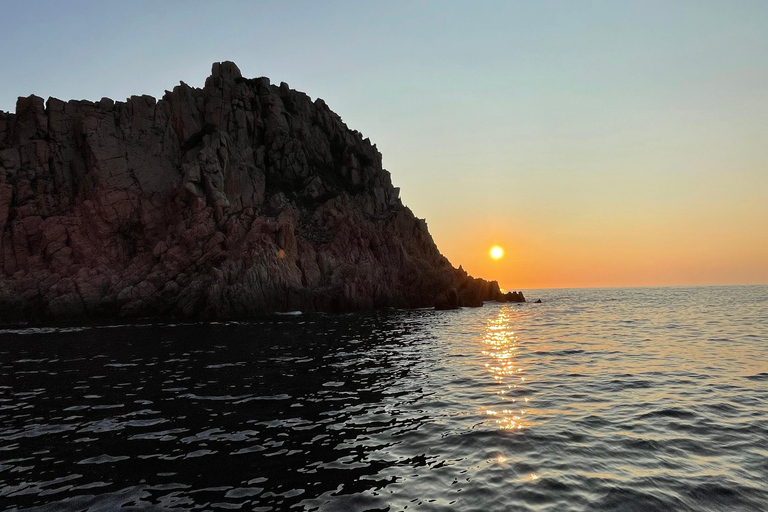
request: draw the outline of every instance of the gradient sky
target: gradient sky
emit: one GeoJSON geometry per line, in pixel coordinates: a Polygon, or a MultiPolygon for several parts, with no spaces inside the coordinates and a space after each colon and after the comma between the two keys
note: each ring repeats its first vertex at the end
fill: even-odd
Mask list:
{"type": "Polygon", "coordinates": [[[181,80],[201,88],[213,61],[233,60],[247,77],[265,76],[322,99],[349,124],[376,143],[405,203],[420,217],[425,217],[437,245],[453,264],[509,288],[768,283],[768,3],[764,1],[472,1],[301,2],[169,1],[0,1],[3,23],[0,40],[0,109],[14,111],[17,95],[97,100],[145,93],[158,97],[181,80]],[[493,244],[506,248],[505,258],[493,262],[487,253],[493,244]]]}

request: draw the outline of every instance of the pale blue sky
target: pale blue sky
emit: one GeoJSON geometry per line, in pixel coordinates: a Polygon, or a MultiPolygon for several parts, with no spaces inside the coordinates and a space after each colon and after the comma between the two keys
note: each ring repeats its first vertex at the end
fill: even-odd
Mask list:
{"type": "Polygon", "coordinates": [[[483,276],[534,285],[634,284],[691,284],[711,282],[768,282],[768,1],[448,1],[370,2],[24,1],[1,0],[3,27],[0,34],[0,110],[13,110],[18,95],[98,100],[104,95],[119,100],[133,94],[161,95],[181,80],[201,87],[213,61],[235,60],[245,76],[264,76],[324,99],[348,124],[376,142],[406,202],[419,217],[426,217],[436,241],[449,258],[483,276]],[[591,246],[580,258],[606,269],[621,258],[656,247],[643,261],[668,262],[682,254],[704,258],[694,274],[667,272],[640,279],[635,259],[584,281],[587,265],[570,273],[561,270],[565,262],[552,260],[550,270],[540,268],[553,251],[576,253],[591,246]],[[505,268],[485,266],[486,242],[513,247],[505,268]],[[531,275],[544,272],[555,278],[535,280],[531,275]],[[718,246],[724,242],[733,248],[729,257],[718,246]]]}

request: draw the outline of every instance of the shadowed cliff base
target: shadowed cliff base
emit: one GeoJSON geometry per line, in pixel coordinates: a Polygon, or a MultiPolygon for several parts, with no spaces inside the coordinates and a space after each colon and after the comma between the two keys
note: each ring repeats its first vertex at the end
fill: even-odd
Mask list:
{"type": "Polygon", "coordinates": [[[441,256],[424,222],[403,205],[374,144],[346,126],[320,99],[314,100],[284,84],[271,85],[268,78],[244,79],[235,63],[216,63],[202,90],[182,83],[159,99],[136,95],[124,102],[63,101],[32,96],[18,99],[16,113],[0,113],[0,322],[36,322],[85,318],[142,317],[239,318],[286,310],[341,312],[384,307],[480,306],[484,300],[506,300],[497,283],[473,278],[441,256]]]}

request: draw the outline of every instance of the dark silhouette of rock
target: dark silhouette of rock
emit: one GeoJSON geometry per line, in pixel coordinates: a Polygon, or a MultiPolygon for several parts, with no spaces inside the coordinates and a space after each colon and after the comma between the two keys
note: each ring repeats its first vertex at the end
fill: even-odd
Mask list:
{"type": "Polygon", "coordinates": [[[32,96],[18,100],[15,114],[0,112],[0,322],[35,322],[75,318],[160,317],[228,318],[291,310],[345,311],[387,307],[430,307],[446,299],[449,306],[480,306],[483,300],[503,300],[497,283],[476,279],[455,268],[438,252],[425,223],[402,204],[374,144],[345,125],[320,99],[314,100],[284,84],[271,85],[268,78],[244,79],[233,62],[216,63],[202,90],[182,83],[159,99],[136,95],[125,101],[63,101],[32,96]]]}
{"type": "Polygon", "coordinates": [[[512,291],[514,292],[508,292],[502,295],[504,301],[509,302],[514,302],[518,303],[527,302],[522,292],[512,291]]]}
{"type": "Polygon", "coordinates": [[[540,299],[536,299],[538,300],[534,301],[534,303],[542,303],[542,300],[540,299]]]}
{"type": "Polygon", "coordinates": [[[455,288],[451,288],[440,298],[438,300],[435,305],[435,309],[440,310],[459,309],[459,294],[455,288]]]}

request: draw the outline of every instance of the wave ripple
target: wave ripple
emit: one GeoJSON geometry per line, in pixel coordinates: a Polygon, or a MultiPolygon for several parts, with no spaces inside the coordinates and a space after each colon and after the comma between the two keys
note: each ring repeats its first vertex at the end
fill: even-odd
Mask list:
{"type": "Polygon", "coordinates": [[[525,294],[543,298],[543,304],[487,305],[482,309],[397,311],[341,316],[300,315],[255,322],[0,330],[0,497],[7,510],[110,510],[122,508],[287,510],[628,511],[661,510],[768,511],[768,287],[546,290],[525,294]]]}

